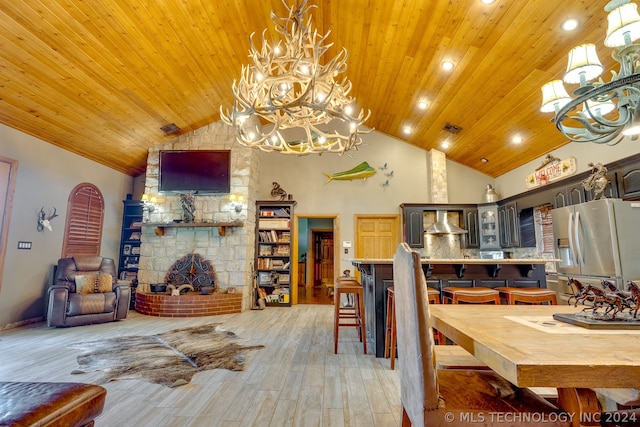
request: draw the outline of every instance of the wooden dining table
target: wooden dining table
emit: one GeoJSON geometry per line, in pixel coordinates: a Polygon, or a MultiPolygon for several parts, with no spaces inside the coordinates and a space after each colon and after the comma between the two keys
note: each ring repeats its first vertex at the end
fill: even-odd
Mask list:
{"type": "MultiPolygon", "coordinates": [[[[583,307],[553,305],[549,306],[515,305],[481,305],[477,304],[453,305],[442,304],[429,306],[432,326],[452,341],[465,349],[511,383],[520,387],[554,387],[558,389],[558,404],[568,411],[577,410],[576,404],[588,412],[600,411],[593,389],[614,388],[626,388],[637,389],[640,385],[640,328],[624,329],[590,329],[554,319],[553,315],[557,313],[569,314],[581,311],[583,307]]],[[[574,425],[596,425],[586,423],[574,425]]]]}

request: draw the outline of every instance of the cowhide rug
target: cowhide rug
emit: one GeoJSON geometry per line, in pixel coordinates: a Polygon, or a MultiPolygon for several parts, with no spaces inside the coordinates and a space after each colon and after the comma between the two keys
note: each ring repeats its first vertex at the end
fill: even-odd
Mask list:
{"type": "Polygon", "coordinates": [[[237,343],[237,336],[232,332],[220,331],[215,328],[220,324],[208,324],[199,326],[176,329],[160,334],[145,336],[127,336],[90,342],[72,343],[69,347],[82,350],[83,354],[77,357],[79,368],[71,374],[82,374],[92,371],[102,371],[103,375],[96,381],[97,385],[118,379],[139,379],[171,387],[187,384],[197,372],[218,368],[232,370],[243,370],[246,354],[250,350],[263,348],[263,345],[244,346],[237,343]]]}

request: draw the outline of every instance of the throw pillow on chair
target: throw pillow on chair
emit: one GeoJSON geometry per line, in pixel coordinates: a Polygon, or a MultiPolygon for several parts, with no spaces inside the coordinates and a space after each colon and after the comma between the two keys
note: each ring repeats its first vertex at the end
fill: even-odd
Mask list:
{"type": "Polygon", "coordinates": [[[103,293],[112,291],[113,282],[111,274],[101,272],[97,273],[79,274],[75,276],[76,293],[80,294],[103,293]]]}

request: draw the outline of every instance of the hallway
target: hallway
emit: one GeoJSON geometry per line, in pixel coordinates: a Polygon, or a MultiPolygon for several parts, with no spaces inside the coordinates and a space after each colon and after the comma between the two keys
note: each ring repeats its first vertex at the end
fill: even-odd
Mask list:
{"type": "Polygon", "coordinates": [[[327,287],[323,284],[320,286],[310,286],[306,287],[301,285],[298,286],[298,304],[309,304],[332,305],[334,300],[328,296],[327,287]]]}

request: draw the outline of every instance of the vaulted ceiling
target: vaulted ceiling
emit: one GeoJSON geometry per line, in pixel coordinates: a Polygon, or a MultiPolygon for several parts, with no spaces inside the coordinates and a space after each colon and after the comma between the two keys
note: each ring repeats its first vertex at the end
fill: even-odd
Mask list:
{"type": "MultiPolygon", "coordinates": [[[[219,120],[219,108],[232,106],[231,83],[240,76],[241,65],[248,63],[249,34],[256,32],[254,40],[259,46],[261,32],[267,27],[266,39],[277,40],[269,12],[287,15],[282,0],[23,0],[0,2],[0,122],[55,145],[133,176],[145,172],[147,148],[174,137],[165,135],[160,128],[174,122],[183,134],[219,120]]],[[[332,57],[344,46],[349,52],[347,76],[353,84],[352,93],[360,107],[371,110],[368,126],[419,147],[442,149],[449,159],[496,177],[568,143],[545,114],[539,112],[542,84],[563,77],[568,50],[581,43],[594,42],[605,67],[611,67],[610,50],[602,45],[606,29],[605,1],[498,0],[489,6],[478,0],[308,0],[319,7],[312,9],[313,24],[321,33],[330,30],[329,40],[335,43],[326,56],[332,57]],[[580,26],[572,32],[561,31],[561,23],[569,17],[578,18],[580,26]],[[444,60],[454,61],[454,70],[445,73],[440,66],[444,60]],[[462,129],[456,135],[443,130],[448,122],[462,129]],[[452,141],[450,149],[439,148],[446,136],[452,141]],[[430,104],[425,111],[416,106],[421,98],[430,104]],[[524,141],[516,145],[510,139],[519,134],[524,141]],[[411,136],[403,133],[405,125],[414,128],[411,136]]]]}

